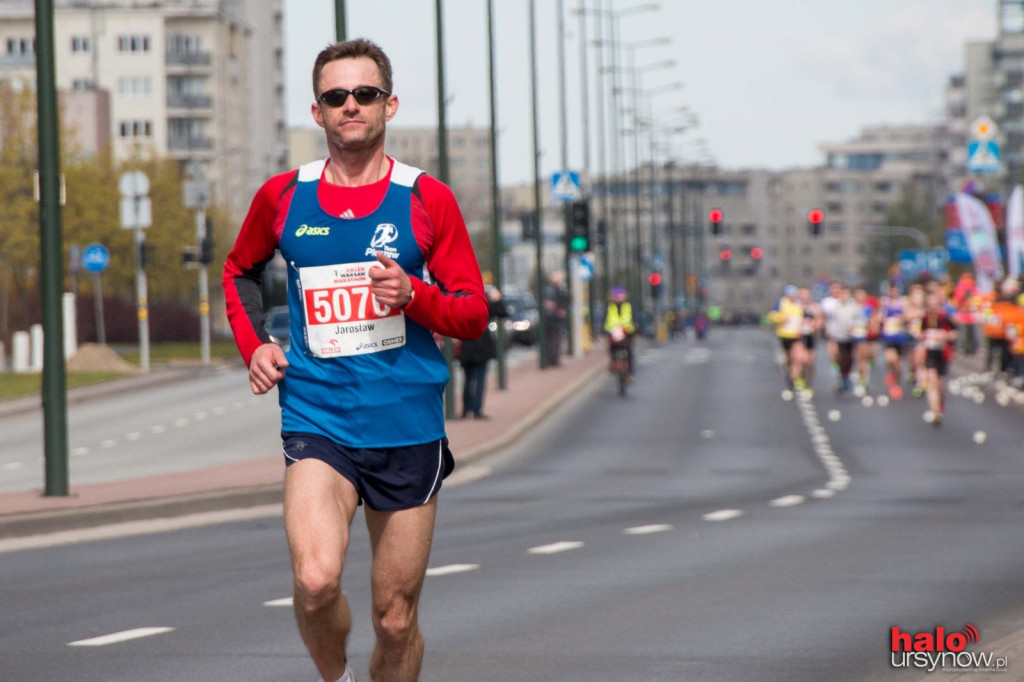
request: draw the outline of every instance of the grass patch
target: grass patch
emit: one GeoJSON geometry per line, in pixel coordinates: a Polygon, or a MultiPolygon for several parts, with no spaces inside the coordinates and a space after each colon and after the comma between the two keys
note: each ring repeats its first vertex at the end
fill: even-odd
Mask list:
{"type": "MultiPolygon", "coordinates": [[[[150,348],[150,359],[151,367],[181,361],[201,361],[201,350],[199,342],[188,343],[168,343],[152,344],[150,348]]],[[[37,373],[24,374],[0,373],[0,401],[27,396],[41,394],[41,374],[37,373]]],[[[127,376],[117,372],[76,372],[67,374],[67,388],[72,388],[109,381],[127,376]]],[[[210,350],[211,360],[241,360],[233,341],[213,341],[210,350]]],[[[139,348],[135,346],[129,350],[121,349],[119,353],[125,360],[137,367],[139,363],[139,348]]]]}
{"type": "MultiPolygon", "coordinates": [[[[150,364],[168,363],[179,361],[201,361],[201,348],[199,342],[176,342],[168,343],[150,344],[150,364]]],[[[241,359],[234,341],[211,341],[210,348],[210,354],[211,360],[234,360],[241,359]]],[[[119,354],[128,362],[138,366],[141,358],[137,344],[129,348],[119,349],[119,354]]]]}
{"type": "MultiPolygon", "coordinates": [[[[40,394],[42,378],[40,373],[22,374],[7,373],[0,375],[0,400],[4,400],[40,394]]],[[[100,383],[124,377],[124,373],[108,372],[85,372],[81,373],[69,373],[66,378],[68,388],[100,383]]]]}

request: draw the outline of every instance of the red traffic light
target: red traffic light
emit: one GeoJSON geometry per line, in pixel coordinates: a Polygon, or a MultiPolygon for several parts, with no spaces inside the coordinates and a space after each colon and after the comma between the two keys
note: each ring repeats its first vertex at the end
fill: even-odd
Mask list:
{"type": "Polygon", "coordinates": [[[824,217],[824,212],[820,209],[811,209],[808,213],[808,219],[810,223],[815,224],[819,224],[823,221],[824,217]]]}
{"type": "Polygon", "coordinates": [[[721,250],[719,255],[720,259],[724,262],[729,262],[732,258],[732,252],[730,248],[726,248],[721,250]]]}
{"type": "Polygon", "coordinates": [[[723,211],[720,209],[712,209],[709,213],[709,222],[714,223],[721,223],[723,216],[723,211]]]}
{"type": "Polygon", "coordinates": [[[750,257],[754,260],[761,260],[763,257],[763,250],[759,247],[753,247],[750,251],[750,257]]]}
{"type": "Polygon", "coordinates": [[[657,286],[661,285],[662,281],[662,275],[657,272],[652,272],[649,276],[648,281],[651,286],[657,286]]]}

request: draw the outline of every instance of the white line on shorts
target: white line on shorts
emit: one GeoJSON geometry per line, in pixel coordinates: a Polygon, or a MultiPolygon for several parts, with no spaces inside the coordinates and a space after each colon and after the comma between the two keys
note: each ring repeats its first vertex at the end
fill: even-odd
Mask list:
{"type": "Polygon", "coordinates": [[[68,643],[68,646],[104,646],[152,636],[173,631],[174,627],[148,627],[132,629],[93,638],[80,640],[68,643]]]}

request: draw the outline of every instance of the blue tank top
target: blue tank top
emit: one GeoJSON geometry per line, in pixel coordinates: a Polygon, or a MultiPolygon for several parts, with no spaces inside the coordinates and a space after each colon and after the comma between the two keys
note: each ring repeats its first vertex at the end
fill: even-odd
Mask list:
{"type": "Polygon", "coordinates": [[[444,436],[443,393],[449,377],[448,368],[431,331],[402,314],[379,304],[370,296],[366,271],[374,265],[376,251],[384,252],[410,275],[423,278],[425,259],[414,236],[411,215],[412,187],[422,171],[394,161],[389,186],[380,207],[364,218],[344,219],[331,216],[322,209],[316,196],[324,161],[301,166],[278,246],[287,264],[291,343],[287,358],[290,364],[278,388],[283,432],[316,433],[349,447],[380,448],[414,445],[438,440],[444,436]]]}
{"type": "Polygon", "coordinates": [[[905,325],[902,319],[904,308],[902,300],[898,299],[894,300],[888,299],[883,303],[882,310],[882,314],[883,320],[881,334],[884,341],[893,344],[901,344],[905,343],[908,337],[905,325]]]}

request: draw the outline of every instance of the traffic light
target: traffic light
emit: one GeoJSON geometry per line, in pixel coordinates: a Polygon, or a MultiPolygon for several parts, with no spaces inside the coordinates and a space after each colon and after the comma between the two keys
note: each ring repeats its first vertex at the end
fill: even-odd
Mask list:
{"type": "Polygon", "coordinates": [[[213,254],[214,238],[209,233],[201,240],[200,247],[199,263],[208,264],[213,261],[213,254]]]}
{"type": "Polygon", "coordinates": [[[147,265],[153,261],[154,247],[153,245],[143,241],[138,243],[139,251],[139,259],[140,267],[144,269],[147,265]]]}
{"type": "Polygon", "coordinates": [[[661,273],[655,271],[650,273],[648,278],[652,300],[660,298],[663,284],[663,279],[661,273]]]}
{"type": "Polygon", "coordinates": [[[823,231],[824,212],[821,209],[815,208],[808,211],[808,217],[809,231],[812,236],[820,236],[823,231]]]}
{"type": "Polygon", "coordinates": [[[764,253],[762,248],[758,247],[751,247],[749,254],[751,259],[756,262],[760,262],[763,258],[764,253]]]}
{"type": "Polygon", "coordinates": [[[584,200],[571,203],[568,240],[568,247],[571,252],[579,253],[588,251],[590,247],[590,215],[588,202],[584,200]]]}
{"type": "Polygon", "coordinates": [[[199,247],[195,246],[185,246],[182,250],[182,264],[191,270],[193,265],[198,266],[200,254],[199,251],[199,247]]]}
{"type": "Polygon", "coordinates": [[[720,252],[719,256],[720,260],[723,264],[728,264],[732,259],[733,254],[731,248],[723,248],[720,252]]]}
{"type": "Polygon", "coordinates": [[[722,234],[722,228],[723,210],[716,208],[709,210],[708,218],[710,225],[712,235],[716,236],[722,234]]]}

